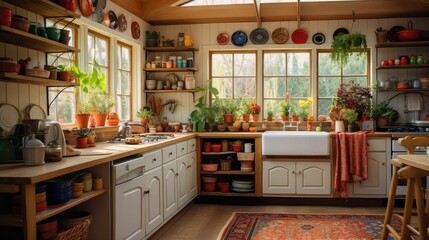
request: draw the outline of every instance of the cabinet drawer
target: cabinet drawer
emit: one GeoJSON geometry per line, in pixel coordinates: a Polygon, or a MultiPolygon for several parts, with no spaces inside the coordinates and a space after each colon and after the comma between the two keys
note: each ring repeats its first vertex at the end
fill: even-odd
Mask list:
{"type": "Polygon", "coordinates": [[[183,156],[188,153],[188,146],[187,141],[182,141],[184,142],[177,143],[177,157],[183,156]]]}
{"type": "Polygon", "coordinates": [[[170,146],[162,148],[162,157],[163,163],[166,163],[171,161],[175,159],[176,159],[177,155],[176,146],[176,144],[170,146]]]}
{"type": "Polygon", "coordinates": [[[367,141],[368,145],[367,150],[370,151],[386,151],[386,140],[384,139],[368,139],[367,141]]]}
{"type": "Polygon", "coordinates": [[[190,153],[196,151],[196,139],[194,138],[195,139],[191,139],[187,141],[188,145],[188,153],[190,153]]]}
{"type": "Polygon", "coordinates": [[[145,171],[148,171],[162,165],[162,154],[161,150],[156,150],[151,152],[146,153],[143,155],[145,168],[145,171]]]}

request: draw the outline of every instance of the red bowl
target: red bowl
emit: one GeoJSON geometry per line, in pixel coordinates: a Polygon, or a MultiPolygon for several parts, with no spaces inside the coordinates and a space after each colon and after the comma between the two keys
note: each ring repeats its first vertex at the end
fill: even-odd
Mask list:
{"type": "Polygon", "coordinates": [[[221,148],[221,144],[212,144],[211,147],[212,152],[220,152],[221,148]]]}
{"type": "Polygon", "coordinates": [[[201,164],[203,172],[204,171],[209,172],[213,172],[217,171],[218,167],[218,163],[213,163],[215,164],[201,164]]]}
{"type": "Polygon", "coordinates": [[[47,201],[43,201],[39,203],[36,203],[36,213],[42,212],[42,211],[46,210],[47,206],[47,201]]]}
{"type": "Polygon", "coordinates": [[[420,35],[421,32],[418,30],[402,30],[396,33],[398,40],[400,41],[414,41],[419,39],[420,35]]]}
{"type": "Polygon", "coordinates": [[[216,188],[216,183],[204,183],[204,191],[209,192],[214,192],[216,188]]]}

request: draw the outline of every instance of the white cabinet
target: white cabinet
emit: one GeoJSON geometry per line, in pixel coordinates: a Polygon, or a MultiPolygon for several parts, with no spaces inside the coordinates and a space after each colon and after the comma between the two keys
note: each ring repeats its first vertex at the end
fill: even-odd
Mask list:
{"type": "Polygon", "coordinates": [[[297,162],[293,161],[263,161],[263,193],[268,195],[285,194],[321,195],[327,195],[331,193],[331,162],[315,162],[301,161],[297,162]]]}
{"type": "Polygon", "coordinates": [[[187,203],[195,197],[197,193],[196,165],[196,153],[195,151],[177,159],[178,169],[178,206],[181,207],[187,203]]]}
{"type": "Polygon", "coordinates": [[[348,192],[350,196],[359,197],[378,197],[387,196],[387,171],[388,173],[387,165],[387,161],[389,161],[391,148],[390,145],[390,139],[386,138],[379,138],[375,139],[368,139],[368,179],[363,181],[355,182],[353,184],[349,184],[348,188],[348,192]]]}
{"type": "Polygon", "coordinates": [[[177,160],[173,160],[173,161],[163,165],[163,173],[164,195],[164,219],[166,219],[175,213],[178,207],[177,192],[178,173],[177,168],[177,160]]]}
{"type": "Polygon", "coordinates": [[[161,166],[144,173],[143,178],[143,183],[145,208],[146,234],[150,233],[158,227],[163,221],[163,201],[162,170],[161,166]]]}

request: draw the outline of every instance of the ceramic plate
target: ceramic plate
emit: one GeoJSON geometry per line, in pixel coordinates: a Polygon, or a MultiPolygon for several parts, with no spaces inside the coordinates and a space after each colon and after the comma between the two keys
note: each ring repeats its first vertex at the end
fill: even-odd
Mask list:
{"type": "Polygon", "coordinates": [[[133,21],[131,25],[131,29],[133,38],[135,39],[139,39],[140,37],[140,27],[138,23],[134,21],[133,21]]]}
{"type": "Polygon", "coordinates": [[[220,33],[219,35],[218,33],[217,40],[218,44],[220,45],[224,45],[228,44],[229,40],[229,35],[226,33],[220,33]]]}
{"type": "Polygon", "coordinates": [[[176,84],[178,81],[178,76],[176,74],[172,73],[170,74],[168,74],[166,78],[166,80],[169,80],[172,84],[176,84]]]}
{"type": "Polygon", "coordinates": [[[232,188],[233,191],[238,192],[252,192],[255,190],[253,189],[244,189],[232,188]]]}
{"type": "Polygon", "coordinates": [[[317,34],[314,34],[312,38],[312,42],[317,45],[320,45],[324,43],[325,42],[325,38],[324,34],[320,33],[315,33],[317,34]]]}
{"type": "Polygon", "coordinates": [[[110,27],[110,28],[115,29],[118,27],[118,22],[116,14],[112,11],[109,11],[110,27]]]}
{"type": "Polygon", "coordinates": [[[98,23],[102,23],[103,21],[103,10],[101,6],[99,4],[96,8],[96,18],[98,23]]]}
{"type": "Polygon", "coordinates": [[[289,38],[289,34],[286,28],[280,27],[276,29],[272,32],[272,39],[274,43],[279,44],[283,44],[287,42],[289,38]]]}
{"type": "Polygon", "coordinates": [[[79,2],[80,10],[83,16],[87,17],[91,16],[91,15],[93,11],[93,6],[91,0],[80,0],[79,2]]]}
{"type": "Polygon", "coordinates": [[[118,19],[119,25],[119,31],[123,32],[126,31],[127,27],[127,22],[126,18],[124,14],[121,14],[118,19]]]}
{"type": "Polygon", "coordinates": [[[231,38],[232,43],[236,46],[245,46],[247,44],[248,38],[245,32],[241,31],[238,31],[234,32],[231,38]]]}
{"type": "Polygon", "coordinates": [[[28,114],[29,119],[46,119],[46,115],[45,112],[42,107],[36,104],[29,104],[25,109],[25,110],[28,114]]]}
{"type": "Polygon", "coordinates": [[[400,31],[405,30],[405,28],[401,26],[395,26],[391,28],[388,32],[388,40],[391,42],[398,42],[399,40],[396,34],[396,33],[400,31]]]}
{"type": "Polygon", "coordinates": [[[7,132],[8,134],[16,124],[21,121],[21,117],[20,113],[18,109],[12,105],[8,104],[4,104],[0,105],[0,126],[2,130],[7,132]]]}
{"type": "Polygon", "coordinates": [[[302,44],[306,43],[307,39],[308,39],[308,35],[306,31],[302,29],[298,29],[293,32],[291,37],[293,42],[293,43],[298,44],[302,44]]]}
{"type": "Polygon", "coordinates": [[[253,30],[250,35],[250,39],[253,44],[264,44],[268,41],[269,35],[267,31],[265,29],[261,28],[257,28],[253,30]]]}
{"type": "Polygon", "coordinates": [[[345,34],[349,34],[349,31],[345,28],[338,28],[333,34],[333,38],[334,38],[339,35],[345,34]]]}

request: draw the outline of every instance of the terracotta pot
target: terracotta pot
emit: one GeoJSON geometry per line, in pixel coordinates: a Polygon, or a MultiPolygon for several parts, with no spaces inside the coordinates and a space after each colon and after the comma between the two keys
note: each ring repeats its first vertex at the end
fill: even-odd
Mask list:
{"type": "Polygon", "coordinates": [[[87,147],[88,145],[88,138],[86,137],[79,137],[76,139],[76,143],[77,147],[87,147]]]}
{"type": "Polygon", "coordinates": [[[234,115],[232,114],[224,114],[224,122],[226,123],[230,123],[234,122],[234,115]]]}
{"type": "Polygon", "coordinates": [[[117,126],[119,123],[119,119],[107,119],[107,125],[110,126],[117,126]]]}
{"type": "Polygon", "coordinates": [[[289,117],[287,116],[282,116],[282,121],[289,121],[289,117]]]}
{"type": "Polygon", "coordinates": [[[258,122],[259,116],[259,114],[252,114],[252,117],[254,122],[258,122]]]}
{"type": "Polygon", "coordinates": [[[96,114],[98,113],[94,114],[95,124],[95,126],[105,126],[106,119],[107,115],[106,113],[102,114],[96,114]]]}
{"type": "Polygon", "coordinates": [[[89,117],[90,119],[90,114],[75,114],[75,119],[76,127],[79,128],[86,128],[88,127],[89,117]]]}
{"type": "Polygon", "coordinates": [[[299,119],[299,117],[297,116],[293,116],[292,119],[294,121],[298,121],[299,119]]]}
{"type": "Polygon", "coordinates": [[[94,144],[95,142],[96,136],[88,136],[88,138],[87,143],[90,144],[94,144]]]}
{"type": "Polygon", "coordinates": [[[384,117],[380,117],[382,118],[378,118],[377,121],[377,126],[380,127],[388,126],[390,124],[388,119],[384,117]]]}
{"type": "Polygon", "coordinates": [[[218,189],[219,187],[220,192],[225,193],[229,192],[230,186],[229,182],[219,182],[218,185],[218,189]]]}
{"type": "Polygon", "coordinates": [[[267,117],[267,121],[272,121],[273,119],[273,117],[267,117]]]}
{"type": "Polygon", "coordinates": [[[0,7],[0,25],[4,25],[5,26],[10,27],[12,22],[12,9],[7,7],[1,6],[0,7]]]}
{"type": "Polygon", "coordinates": [[[140,123],[149,123],[150,122],[150,118],[140,118],[140,123]]]}
{"type": "Polygon", "coordinates": [[[69,81],[70,75],[71,73],[67,71],[62,71],[64,72],[57,72],[57,80],[65,81],[69,81]]]}
{"type": "Polygon", "coordinates": [[[250,120],[250,114],[243,114],[243,121],[245,122],[249,122],[250,120]]]}

